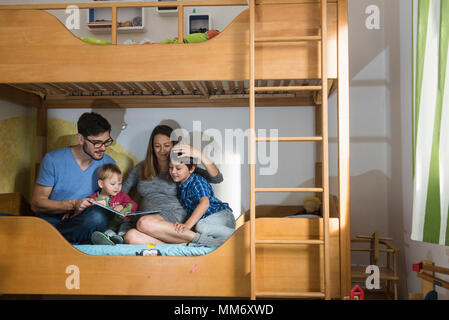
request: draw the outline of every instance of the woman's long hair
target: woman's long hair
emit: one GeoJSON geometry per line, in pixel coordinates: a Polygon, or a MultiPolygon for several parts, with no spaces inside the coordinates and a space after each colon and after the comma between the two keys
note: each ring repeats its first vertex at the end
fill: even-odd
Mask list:
{"type": "Polygon", "coordinates": [[[147,152],[146,156],[142,163],[142,165],[139,171],[139,178],[142,180],[151,180],[159,175],[159,170],[153,144],[154,144],[154,137],[159,134],[165,135],[170,139],[173,129],[166,125],[158,125],[152,131],[148,145],[147,152]]]}

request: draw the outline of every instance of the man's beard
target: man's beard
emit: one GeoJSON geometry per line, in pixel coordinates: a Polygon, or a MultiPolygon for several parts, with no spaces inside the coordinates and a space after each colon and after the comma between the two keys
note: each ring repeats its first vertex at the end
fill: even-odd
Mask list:
{"type": "Polygon", "coordinates": [[[85,153],[86,154],[94,160],[101,160],[103,158],[104,154],[103,152],[103,156],[100,158],[95,158],[93,154],[92,156],[92,153],[90,153],[86,146],[86,141],[83,145],[83,150],[85,153]]]}

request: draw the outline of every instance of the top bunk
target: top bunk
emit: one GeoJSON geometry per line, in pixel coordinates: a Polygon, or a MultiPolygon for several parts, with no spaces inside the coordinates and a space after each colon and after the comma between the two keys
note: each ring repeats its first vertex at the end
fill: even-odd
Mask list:
{"type": "MultiPolygon", "coordinates": [[[[249,86],[249,10],[244,11],[234,19],[230,25],[214,38],[204,42],[188,44],[116,45],[116,27],[112,27],[112,45],[97,45],[86,43],[75,36],[55,17],[44,10],[65,9],[69,4],[50,4],[46,5],[0,5],[0,96],[22,93],[43,97],[47,108],[79,108],[94,105],[98,107],[143,107],[248,106],[249,86]]],[[[320,39],[320,0],[284,0],[282,4],[272,0],[256,0],[256,11],[255,38],[264,40],[255,44],[255,78],[258,86],[285,87],[283,91],[275,90],[256,94],[257,106],[310,106],[320,103],[319,90],[294,91],[287,88],[297,86],[321,86],[320,39]]],[[[329,95],[335,89],[338,70],[338,27],[347,27],[338,22],[338,0],[329,0],[327,7],[327,76],[329,80],[329,95]]],[[[114,10],[123,7],[153,7],[166,5],[159,2],[97,2],[73,4],[79,8],[110,7],[114,10]]],[[[211,0],[207,1],[178,1],[169,5],[177,5],[180,13],[184,7],[201,6],[247,6],[247,0],[211,0]]],[[[178,14],[178,39],[183,42],[183,14],[178,14]]]]}

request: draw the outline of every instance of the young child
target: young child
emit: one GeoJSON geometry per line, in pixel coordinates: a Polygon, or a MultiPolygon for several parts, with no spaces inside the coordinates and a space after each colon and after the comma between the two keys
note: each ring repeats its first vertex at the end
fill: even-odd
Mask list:
{"type": "MultiPolygon", "coordinates": [[[[98,183],[100,190],[88,197],[93,201],[108,207],[125,214],[137,210],[137,205],[126,193],[121,192],[122,186],[122,174],[120,169],[116,164],[111,163],[103,165],[99,168],[97,173],[98,183]]],[[[111,245],[123,243],[123,237],[130,227],[128,226],[126,217],[125,219],[111,212],[111,216],[109,222],[108,229],[104,233],[97,231],[93,232],[91,239],[93,244],[106,244],[111,245]]]]}
{"type": "Polygon", "coordinates": [[[170,155],[169,172],[173,181],[177,183],[178,195],[181,203],[189,216],[187,220],[183,223],[175,222],[175,231],[179,232],[183,232],[187,229],[216,238],[227,239],[235,230],[235,219],[232,211],[228,204],[221,201],[215,197],[213,189],[206,179],[197,174],[193,173],[195,169],[194,159],[186,157],[179,158],[172,154],[170,155]]]}

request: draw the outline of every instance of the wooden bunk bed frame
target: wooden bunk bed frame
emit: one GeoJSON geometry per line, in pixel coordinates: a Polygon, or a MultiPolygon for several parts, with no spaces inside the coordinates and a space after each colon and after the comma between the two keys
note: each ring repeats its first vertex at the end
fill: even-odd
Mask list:
{"type": "Polygon", "coordinates": [[[322,144],[322,162],[317,162],[316,179],[316,188],[257,189],[251,182],[251,209],[238,220],[240,227],[224,245],[207,255],[196,257],[158,257],[92,256],[82,253],[73,247],[48,223],[35,217],[3,217],[0,226],[0,294],[128,295],[245,297],[256,298],[256,290],[266,297],[292,297],[341,298],[349,294],[351,283],[349,193],[349,113],[347,0],[282,0],[250,0],[249,9],[240,14],[229,26],[213,39],[199,44],[182,44],[184,6],[248,6],[246,0],[212,0],[208,1],[148,2],[110,2],[75,4],[80,8],[111,7],[114,22],[120,7],[178,6],[178,45],[117,45],[117,29],[112,22],[112,46],[98,46],[87,44],[73,36],[59,20],[43,10],[48,9],[65,9],[68,4],[0,6],[0,97],[36,108],[36,157],[38,163],[45,152],[46,128],[46,113],[49,108],[98,108],[250,106],[250,120],[255,106],[316,106],[316,137],[282,138],[278,141],[314,141],[322,144]],[[323,218],[309,219],[282,218],[298,212],[299,207],[285,206],[255,206],[253,194],[257,192],[315,192],[324,199],[323,218]],[[327,112],[327,97],[334,91],[338,91],[338,197],[328,197],[327,112]],[[71,290],[66,287],[67,266],[76,265],[82,274],[80,289],[71,290]],[[264,239],[256,248],[254,239],[264,239]],[[179,286],[180,278],[187,280],[179,286]],[[263,93],[256,87],[265,87],[263,93]],[[323,20],[326,28],[320,28],[323,20]]]}

